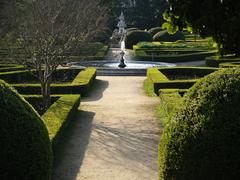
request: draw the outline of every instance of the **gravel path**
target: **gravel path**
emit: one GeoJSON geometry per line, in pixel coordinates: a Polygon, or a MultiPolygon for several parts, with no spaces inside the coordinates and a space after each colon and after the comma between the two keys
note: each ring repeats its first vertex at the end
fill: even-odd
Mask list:
{"type": "Polygon", "coordinates": [[[65,142],[61,145],[57,153],[57,161],[54,170],[53,180],[144,180],[157,180],[157,148],[159,139],[160,129],[154,112],[154,108],[159,103],[158,98],[147,97],[144,93],[143,88],[143,82],[146,77],[97,77],[96,86],[89,96],[82,99],[81,108],[77,120],[73,122],[65,138],[65,142]]]}

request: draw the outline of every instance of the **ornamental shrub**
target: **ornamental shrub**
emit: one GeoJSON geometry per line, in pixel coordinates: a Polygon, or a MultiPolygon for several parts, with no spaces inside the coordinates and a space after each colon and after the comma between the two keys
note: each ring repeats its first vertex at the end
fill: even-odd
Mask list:
{"type": "Polygon", "coordinates": [[[0,164],[0,180],[49,180],[51,175],[52,163],[52,153],[51,146],[47,130],[40,117],[32,107],[14,90],[7,84],[4,81],[0,80],[0,97],[1,101],[0,106],[0,164]]]}
{"type": "Polygon", "coordinates": [[[152,35],[152,37],[159,32],[163,30],[162,27],[154,27],[156,28],[152,28],[147,31],[152,35]]]}
{"type": "Polygon", "coordinates": [[[137,28],[132,27],[134,28],[127,28],[126,31],[129,32],[140,30],[137,28]]]}
{"type": "Polygon", "coordinates": [[[150,42],[152,41],[152,37],[151,34],[145,31],[137,30],[138,31],[134,31],[128,32],[125,38],[126,48],[131,49],[133,48],[133,45],[135,45],[140,42],[150,42]]]}
{"type": "Polygon", "coordinates": [[[183,33],[181,32],[179,32],[179,31],[172,35],[170,34],[166,31],[161,31],[159,32],[153,36],[153,40],[155,41],[164,42],[174,42],[180,40],[185,40],[185,37],[183,33]]]}
{"type": "Polygon", "coordinates": [[[239,109],[240,97],[240,69],[226,69],[215,72],[204,78],[193,86],[185,97],[184,102],[176,112],[172,116],[169,123],[165,129],[160,141],[159,148],[159,180],[209,180],[213,179],[224,180],[229,179],[231,180],[240,178],[240,113],[239,109]]]}

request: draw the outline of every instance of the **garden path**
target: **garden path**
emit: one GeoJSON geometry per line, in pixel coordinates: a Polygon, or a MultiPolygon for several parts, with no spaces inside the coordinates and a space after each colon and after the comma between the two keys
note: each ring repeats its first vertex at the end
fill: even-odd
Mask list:
{"type": "Polygon", "coordinates": [[[88,96],[82,99],[81,108],[77,119],[74,121],[70,131],[67,135],[66,140],[57,153],[57,161],[55,164],[53,179],[56,180],[143,180],[157,180],[157,150],[161,129],[154,111],[159,102],[158,98],[150,97],[146,96],[143,89],[143,82],[146,77],[114,77],[106,76],[97,78],[96,86],[88,96]]]}

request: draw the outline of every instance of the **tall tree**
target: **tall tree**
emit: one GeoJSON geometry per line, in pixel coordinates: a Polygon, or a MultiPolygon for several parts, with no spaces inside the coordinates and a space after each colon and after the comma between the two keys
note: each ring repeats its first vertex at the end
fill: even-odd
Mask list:
{"type": "Polygon", "coordinates": [[[230,53],[234,53],[236,56],[240,56],[240,33],[239,35],[240,27],[240,1],[236,0],[181,0],[169,0],[169,4],[168,8],[165,13],[165,17],[171,30],[181,29],[189,27],[199,34],[203,37],[212,36],[217,43],[218,43],[218,47],[221,54],[222,55],[230,53]]]}
{"type": "Polygon", "coordinates": [[[24,5],[28,7],[27,12],[24,16],[17,16],[14,18],[23,20],[16,29],[18,35],[17,42],[19,48],[23,49],[26,55],[22,58],[22,62],[29,67],[36,70],[37,77],[41,85],[43,100],[45,108],[50,104],[50,86],[52,82],[52,76],[57,67],[66,61],[66,57],[70,51],[77,47],[78,43],[81,42],[87,41],[95,31],[105,27],[106,23],[105,8],[99,6],[99,0],[28,0],[24,5]]]}
{"type": "Polygon", "coordinates": [[[101,0],[106,3],[107,3],[110,10],[111,17],[112,21],[112,28],[116,28],[117,19],[121,12],[122,11],[123,11],[126,17],[126,22],[128,27],[135,27],[143,29],[148,29],[153,27],[160,26],[163,22],[162,14],[165,10],[167,6],[167,1],[165,0],[101,0]]]}

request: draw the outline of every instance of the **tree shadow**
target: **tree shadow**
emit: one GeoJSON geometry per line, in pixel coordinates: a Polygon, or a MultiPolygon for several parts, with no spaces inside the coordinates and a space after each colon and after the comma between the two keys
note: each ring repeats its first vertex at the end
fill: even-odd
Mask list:
{"type": "Polygon", "coordinates": [[[108,86],[109,86],[109,82],[108,81],[96,79],[93,84],[91,88],[87,94],[83,96],[81,101],[84,102],[88,102],[100,100],[103,96],[103,93],[108,86]]]}
{"type": "Polygon", "coordinates": [[[77,114],[74,119],[65,130],[64,134],[62,137],[61,141],[57,144],[55,149],[54,158],[53,173],[52,180],[75,180],[80,169],[85,155],[85,152],[88,146],[91,133],[92,129],[92,122],[95,115],[95,114],[96,113],[79,110],[77,114]]]}

